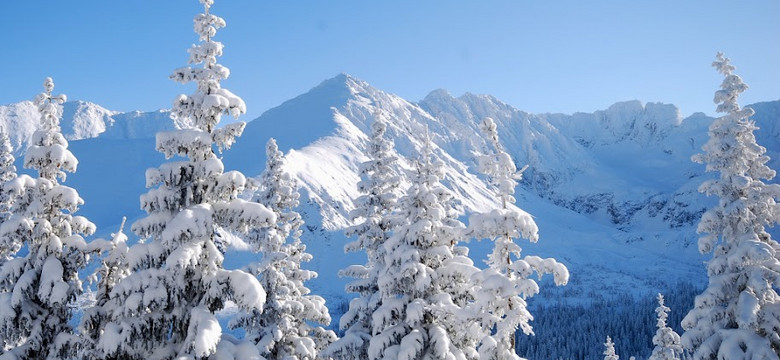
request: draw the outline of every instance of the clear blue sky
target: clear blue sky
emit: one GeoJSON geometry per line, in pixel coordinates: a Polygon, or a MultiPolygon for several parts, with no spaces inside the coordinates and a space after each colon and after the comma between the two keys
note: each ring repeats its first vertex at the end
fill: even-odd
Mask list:
{"type": "MultiPolygon", "coordinates": [[[[212,12],[226,19],[228,26],[215,37],[227,46],[220,62],[231,69],[232,77],[222,85],[243,97],[249,107],[245,121],[341,72],[349,73],[377,87],[416,102],[433,89],[444,88],[457,96],[465,92],[492,94],[518,108],[532,112],[559,112],[592,111],[622,100],[660,101],[677,104],[685,115],[698,111],[714,114],[712,96],[721,79],[710,65],[717,50],[724,51],[751,89],[742,96],[742,103],[780,99],[780,0],[744,1],[616,0],[612,1],[438,0],[329,0],[217,0],[212,12]]],[[[118,111],[167,109],[175,96],[191,90],[166,78],[171,71],[187,62],[186,49],[198,39],[192,30],[192,17],[202,9],[197,0],[38,0],[32,1],[2,1],[6,38],[0,62],[0,105],[32,98],[40,89],[44,76],[53,76],[58,90],[72,98],[90,101],[118,111]]]]}

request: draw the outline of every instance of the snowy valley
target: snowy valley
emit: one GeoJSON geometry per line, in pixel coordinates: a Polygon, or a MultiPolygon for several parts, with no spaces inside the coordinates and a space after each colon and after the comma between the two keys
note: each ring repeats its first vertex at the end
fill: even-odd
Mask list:
{"type": "MultiPolygon", "coordinates": [[[[383,91],[349,75],[341,74],[251,120],[234,146],[221,155],[227,170],[239,170],[248,176],[256,176],[264,169],[266,140],[275,137],[302,192],[301,214],[305,223],[303,239],[314,259],[306,266],[320,275],[309,283],[314,293],[325,297],[336,325],[350,297],[344,290],[346,280],[338,276],[339,269],[363,262],[365,255],[343,253],[348,240],[344,233],[358,190],[359,164],[367,159],[366,146],[377,113],[388,119],[387,130],[400,158],[401,189],[407,188],[413,160],[420,153],[426,132],[434,142],[433,156],[444,163],[444,184],[453,191],[467,213],[495,208],[496,202],[483,175],[476,170],[476,157],[487,152],[490,144],[478,127],[484,117],[494,118],[504,147],[512,156],[518,168],[529,165],[517,190],[518,206],[532,215],[541,230],[539,243],[519,242],[527,254],[556,258],[568,267],[572,277],[566,287],[553,288],[550,280],[541,281],[545,289],[529,304],[584,306],[630,296],[636,300],[653,299],[655,294],[685,282],[698,289],[706,285],[705,259],[698,251],[695,228],[703,212],[717,202],[696,191],[701,183],[712,176],[704,173],[704,166],[690,161],[707,140],[707,128],[714,119],[698,112],[684,119],[673,105],[633,101],[617,103],[602,112],[569,114],[528,114],[491,96],[467,94],[457,97],[438,89],[416,103],[383,91]]],[[[124,215],[130,224],[143,216],[138,199],[145,191],[144,172],[166,161],[155,149],[155,133],[176,128],[167,111],[118,113],[85,101],[65,102],[62,130],[79,162],[77,173],[69,175],[65,184],[78,190],[85,203],[78,212],[97,224],[97,235],[105,237],[118,229],[124,215]]],[[[39,114],[32,103],[24,102],[0,107],[0,124],[9,134],[17,155],[25,149],[38,125],[39,114]]],[[[780,162],[780,101],[754,104],[757,142],[766,147],[774,170],[780,162]]],[[[256,257],[242,243],[235,243],[225,257],[225,268],[239,268],[256,257]]],[[[480,267],[491,247],[488,241],[470,243],[471,256],[480,267]]],[[[679,317],[688,309],[673,308],[679,317]]],[[[22,169],[20,155],[16,167],[22,169]]]]}

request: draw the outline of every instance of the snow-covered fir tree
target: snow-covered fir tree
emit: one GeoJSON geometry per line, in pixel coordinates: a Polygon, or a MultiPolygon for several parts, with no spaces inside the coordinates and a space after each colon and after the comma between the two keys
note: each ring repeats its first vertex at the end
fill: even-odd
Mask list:
{"type": "Polygon", "coordinates": [[[604,344],[605,349],[603,353],[604,357],[604,360],[619,360],[619,356],[616,354],[615,345],[612,341],[612,340],[608,335],[604,344]]]}
{"type": "Polygon", "coordinates": [[[683,320],[682,344],[692,351],[694,359],[778,359],[780,355],[780,299],[777,292],[780,287],[780,245],[765,231],[765,226],[772,226],[780,220],[780,205],[776,202],[780,195],[780,184],[766,184],[762,180],[771,180],[776,173],[766,165],[769,158],[765,153],[765,148],[757,144],[754,134],[756,127],[750,117],[755,112],[748,108],[741,108],[737,102],[738,96],[748,88],[736,73],[728,58],[719,53],[713,66],[725,77],[713,100],[718,104],[717,111],[726,114],[713,122],[709,130],[710,139],[703,147],[704,153],[695,156],[692,160],[706,164],[707,172],[719,172],[719,177],[702,184],[698,191],[719,197],[718,205],[704,213],[698,227],[698,232],[704,234],[699,240],[699,251],[714,254],[707,266],[709,282],[704,292],[696,298],[695,306],[683,320]]]}
{"type": "Polygon", "coordinates": [[[518,208],[509,206],[515,202],[514,192],[523,170],[518,171],[510,155],[504,151],[499,139],[495,122],[489,117],[482,120],[481,129],[489,140],[493,149],[491,153],[478,157],[478,164],[481,172],[487,175],[501,204],[501,208],[485,213],[478,213],[470,216],[466,234],[480,239],[488,238],[494,242],[494,247],[486,262],[489,267],[474,275],[476,287],[476,300],[469,307],[475,318],[482,328],[482,333],[479,340],[480,359],[519,359],[515,349],[515,335],[519,327],[526,335],[533,334],[532,328],[529,322],[534,318],[527,309],[526,299],[540,292],[536,281],[529,278],[535,272],[540,276],[550,273],[554,275],[554,280],[557,285],[565,285],[568,281],[569,274],[566,267],[552,258],[543,259],[536,256],[527,256],[521,259],[521,249],[513,239],[523,237],[535,243],[538,239],[538,228],[531,216],[518,208]]]}
{"type": "Polygon", "coordinates": [[[664,297],[660,292],[657,296],[658,302],[658,307],[656,308],[657,318],[657,331],[652,340],[655,346],[649,360],[676,360],[681,358],[682,354],[682,347],[680,343],[680,336],[671,328],[667,326],[667,320],[671,309],[664,304],[664,297]]]}
{"type": "MultiPolygon", "coordinates": [[[[16,168],[14,164],[15,160],[13,153],[13,149],[10,143],[8,134],[0,127],[0,224],[12,215],[10,211],[13,201],[10,191],[13,185],[8,185],[9,189],[5,190],[6,184],[17,178],[16,168]]],[[[8,237],[2,236],[0,239],[0,267],[13,254],[20,250],[16,247],[21,245],[20,238],[16,237],[8,237]],[[4,242],[10,240],[9,244],[4,242]]]]}
{"type": "Polygon", "coordinates": [[[25,155],[24,166],[38,172],[38,178],[22,175],[5,184],[3,188],[14,200],[10,208],[10,213],[0,226],[0,237],[4,255],[14,257],[3,263],[0,273],[0,337],[3,343],[3,359],[61,359],[73,356],[78,348],[79,340],[70,325],[73,309],[71,305],[83,291],[78,271],[86,266],[90,250],[82,236],[92,234],[96,227],[85,218],[74,214],[83,202],[75,189],[59,184],[58,180],[65,180],[65,172],[75,172],[78,161],[68,149],[68,143],[60,132],[59,122],[62,112],[61,104],[66,100],[65,95],[53,95],[54,83],[51,78],[45,78],[44,91],[33,100],[41,114],[40,128],[33,134],[32,143],[25,155]],[[23,246],[27,249],[26,255],[17,255],[23,246]]]}
{"type": "Polygon", "coordinates": [[[247,241],[262,254],[262,261],[249,266],[258,276],[267,294],[266,304],[262,313],[252,311],[239,315],[232,323],[232,327],[243,327],[246,331],[246,339],[257,345],[260,355],[268,359],[314,359],[319,357],[319,353],[336,339],[335,333],[315,324],[328,325],[331,319],[323,297],[311,294],[304,283],[317,276],[316,272],[303,269],[300,265],[313,259],[300,239],[303,222],[299,213],[293,210],[299,205],[299,194],[295,181],[284,168],[285,163],[282,152],[278,148],[276,141],[272,137],[266,145],[267,164],[260,180],[260,188],[253,200],[263,205],[275,214],[276,221],[269,227],[252,232],[247,241]]]}
{"type": "Polygon", "coordinates": [[[276,221],[274,214],[262,205],[237,198],[248,182],[239,171],[224,171],[224,164],[214,151],[228,148],[243,131],[245,123],[235,123],[221,128],[217,126],[223,114],[239,115],[245,112],[245,104],[240,98],[219,85],[229,74],[229,70],[216,62],[222,52],[222,44],[212,40],[218,28],[225,27],[224,19],[209,13],[213,0],[199,0],[205,7],[205,12],[194,17],[194,26],[201,42],[189,49],[191,66],[178,69],[170,76],[173,80],[184,83],[194,82],[197,88],[193,95],[181,95],[174,101],[172,115],[181,129],[156,134],[156,148],[168,158],[177,157],[177,161],[171,161],[146,171],[146,183],[151,189],[141,197],[141,205],[148,215],[132,224],[132,230],[143,240],[128,251],[127,260],[132,272],[114,285],[104,306],[109,319],[95,347],[104,358],[139,359],[204,359],[218,352],[223,332],[214,314],[231,302],[245,311],[261,310],[265,301],[265,292],[257,279],[245,271],[223,269],[223,248],[228,245],[229,234],[246,234],[251,229],[270,225],[276,221]]]}
{"type": "MultiPolygon", "coordinates": [[[[17,177],[16,168],[14,164],[15,160],[12,147],[8,135],[2,127],[0,127],[0,221],[4,220],[10,215],[9,211],[13,200],[9,193],[4,190],[4,185],[17,177]]],[[[8,254],[0,253],[0,261],[6,258],[8,254]]]]}
{"type": "Polygon", "coordinates": [[[358,294],[358,297],[350,301],[348,310],[340,319],[340,328],[346,331],[344,335],[328,349],[327,354],[336,359],[355,359],[364,360],[368,359],[368,347],[374,326],[373,315],[381,304],[381,297],[378,284],[378,275],[384,272],[384,261],[385,253],[384,244],[390,235],[391,223],[388,216],[392,211],[397,199],[394,192],[398,188],[399,180],[394,164],[398,159],[392,153],[394,146],[393,142],[385,137],[387,124],[381,113],[376,113],[372,131],[367,147],[368,160],[362,163],[359,168],[361,180],[358,184],[358,190],[363,194],[355,200],[355,208],[350,214],[351,220],[360,222],[346,229],[347,236],[357,236],[356,240],[345,246],[345,252],[364,251],[367,257],[366,265],[353,265],[343,270],[340,275],[355,279],[347,285],[347,291],[358,294]]]}
{"type": "Polygon", "coordinates": [[[416,164],[410,187],[398,201],[393,234],[385,243],[385,270],[379,274],[378,281],[381,297],[381,305],[373,314],[373,336],[369,342],[368,359],[477,359],[476,343],[465,329],[469,323],[463,307],[474,299],[470,281],[471,275],[478,271],[467,256],[467,250],[459,244],[464,226],[458,219],[459,211],[450,192],[440,182],[443,176],[441,162],[432,157],[432,141],[426,136],[420,156],[416,164]]]}
{"type": "Polygon", "coordinates": [[[128,252],[127,237],[123,231],[126,219],[124,217],[118,231],[112,234],[110,242],[100,239],[91,241],[97,245],[101,240],[106,242],[100,245],[102,251],[107,253],[102,260],[101,264],[90,277],[89,281],[96,284],[96,289],[94,293],[94,305],[84,310],[79,329],[83,344],[78,358],[94,360],[103,359],[103,354],[96,347],[105,326],[110,320],[106,306],[111,292],[116,284],[131,273],[127,257],[128,252]]]}

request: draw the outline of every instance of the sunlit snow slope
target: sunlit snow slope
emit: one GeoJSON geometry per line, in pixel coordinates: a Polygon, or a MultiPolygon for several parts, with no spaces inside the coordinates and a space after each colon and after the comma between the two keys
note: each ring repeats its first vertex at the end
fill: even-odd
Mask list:
{"type": "MultiPolygon", "coordinates": [[[[327,80],[306,93],[288,101],[250,122],[235,146],[223,154],[226,169],[236,169],[255,176],[264,168],[264,145],[273,136],[287,156],[290,171],[298,178],[305,200],[300,209],[306,221],[305,240],[315,258],[309,266],[321,274],[311,285],[314,291],[325,295],[333,312],[350,296],[343,293],[344,279],[339,279],[336,272],[347,265],[362,262],[360,254],[343,255],[343,228],[348,225],[352,199],[357,196],[358,164],[365,160],[366,136],[377,112],[389,119],[388,133],[393,137],[399,155],[414,159],[426,134],[436,143],[435,155],[445,163],[446,181],[468,212],[495,207],[491,194],[474,166],[474,156],[486,150],[486,143],[477,126],[486,115],[495,119],[503,145],[514,157],[518,167],[530,165],[518,190],[518,206],[535,216],[541,234],[539,244],[520,243],[526,253],[554,257],[568,265],[573,278],[565,291],[554,293],[578,300],[597,294],[645,293],[677,281],[704,282],[704,259],[697,251],[695,226],[701,213],[715,202],[695,191],[705,178],[704,166],[689,161],[707,139],[706,129],[712,119],[700,113],[683,119],[673,105],[633,101],[620,103],[597,113],[555,114],[529,114],[516,109],[491,96],[467,94],[457,98],[442,90],[434,91],[417,104],[384,92],[345,74],[327,80]]],[[[80,162],[78,171],[65,182],[78,190],[86,202],[80,212],[98,224],[100,235],[115,231],[123,215],[132,221],[140,216],[138,197],[144,190],[144,171],[165,161],[154,149],[154,132],[174,127],[166,112],[119,114],[85,102],[67,102],[62,128],[80,162]]],[[[755,104],[758,142],[768,148],[773,168],[777,169],[780,146],[780,101],[755,104]]],[[[24,147],[39,118],[30,102],[0,107],[0,124],[10,131],[17,148],[24,147]]],[[[239,266],[254,255],[234,249],[226,258],[226,266],[239,266]]],[[[471,243],[473,257],[480,264],[490,244],[484,241],[471,243]]],[[[402,160],[400,167],[408,172],[411,163],[402,160]]]]}

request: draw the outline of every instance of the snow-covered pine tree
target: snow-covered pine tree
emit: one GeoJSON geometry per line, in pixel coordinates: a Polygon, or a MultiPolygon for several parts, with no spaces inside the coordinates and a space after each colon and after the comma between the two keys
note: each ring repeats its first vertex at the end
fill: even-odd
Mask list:
{"type": "Polygon", "coordinates": [[[667,321],[670,308],[664,305],[664,296],[660,292],[657,296],[659,306],[656,308],[657,318],[657,331],[652,340],[655,346],[649,360],[677,360],[681,358],[682,352],[682,347],[680,343],[680,336],[671,328],[667,326],[667,321]]]}
{"type": "Polygon", "coordinates": [[[535,272],[540,276],[549,273],[554,274],[554,280],[557,285],[565,285],[568,281],[569,274],[566,267],[552,258],[543,259],[536,256],[527,256],[521,259],[521,249],[512,239],[523,237],[535,243],[538,239],[538,228],[531,216],[525,212],[515,207],[509,207],[516,202],[513,194],[524,169],[518,172],[510,155],[504,151],[499,141],[496,124],[489,116],[482,121],[481,128],[493,147],[492,153],[478,157],[479,170],[488,176],[502,205],[500,209],[495,209],[487,213],[477,213],[470,216],[466,235],[480,239],[491,239],[494,243],[494,247],[486,262],[489,267],[474,275],[476,294],[475,302],[469,306],[471,311],[482,329],[479,341],[480,359],[519,359],[515,350],[515,335],[519,327],[526,335],[533,334],[532,328],[529,323],[533,318],[527,309],[526,299],[538,293],[540,287],[530,276],[535,272]]]}
{"type": "Polygon", "coordinates": [[[772,179],[776,173],[766,165],[769,158],[765,153],[765,148],[757,144],[754,134],[756,127],[750,117],[755,112],[749,108],[741,109],[737,102],[738,96],[748,88],[741,78],[733,73],[735,67],[719,52],[713,65],[725,78],[715,96],[717,111],[726,114],[713,122],[709,129],[710,139],[703,147],[704,153],[694,156],[693,161],[706,164],[707,172],[719,172],[718,178],[704,182],[698,191],[719,197],[718,205],[704,213],[698,227],[698,232],[704,234],[699,240],[699,250],[703,253],[714,253],[707,266],[709,280],[708,287],[696,298],[695,306],[683,320],[684,333],[681,340],[684,347],[693,351],[694,359],[780,359],[780,299],[777,292],[780,287],[780,246],[764,228],[780,222],[780,205],[776,202],[780,195],[780,184],[767,184],[762,181],[772,179]]]}
{"type": "MultiPolygon", "coordinates": [[[[4,185],[17,177],[16,168],[14,164],[15,160],[13,153],[13,149],[9,140],[9,136],[1,126],[0,128],[0,221],[4,220],[10,215],[9,213],[12,201],[11,197],[4,189],[4,185]]],[[[7,254],[0,253],[0,261],[6,258],[7,254]]]]}
{"type": "MultiPolygon", "coordinates": [[[[1,126],[0,129],[0,233],[1,231],[1,224],[12,215],[10,211],[13,201],[10,191],[5,189],[6,184],[17,178],[16,168],[14,164],[15,160],[13,153],[13,149],[10,143],[8,135],[1,126]]],[[[21,245],[19,237],[10,237],[2,236],[0,239],[0,266],[20,249],[16,247],[21,245]],[[10,243],[3,243],[9,239],[10,243]]]]}
{"type": "Polygon", "coordinates": [[[394,233],[385,243],[385,271],[379,274],[378,283],[381,296],[381,305],[374,313],[372,318],[374,335],[369,342],[368,359],[477,359],[476,343],[467,336],[470,332],[464,330],[464,325],[469,323],[463,307],[474,299],[470,283],[471,275],[477,271],[464,248],[458,245],[461,239],[464,226],[458,219],[459,211],[450,192],[440,182],[443,176],[441,162],[433,159],[431,139],[426,136],[420,156],[416,163],[411,185],[404,196],[399,199],[394,216],[394,233]]]}
{"type": "Polygon", "coordinates": [[[328,325],[331,319],[323,297],[312,295],[304,283],[317,276],[316,272],[300,268],[302,263],[310,261],[312,256],[305,251],[306,247],[301,241],[303,218],[294,210],[299,204],[299,194],[295,181],[284,168],[285,162],[275,140],[270,138],[266,147],[267,164],[260,180],[260,188],[252,200],[265,206],[275,214],[276,220],[270,227],[253,231],[247,241],[263,256],[261,262],[249,266],[258,276],[267,293],[266,305],[262,313],[255,311],[247,312],[236,317],[230,326],[246,329],[246,339],[257,345],[260,355],[268,359],[317,359],[321,351],[336,339],[335,333],[315,324],[328,325]]]}
{"type": "Polygon", "coordinates": [[[394,146],[393,142],[385,137],[387,124],[381,112],[376,112],[372,132],[367,147],[368,159],[360,165],[361,180],[358,184],[358,190],[363,194],[355,200],[355,208],[350,214],[352,221],[361,221],[346,230],[346,236],[357,236],[356,240],[347,244],[344,248],[346,252],[365,251],[367,258],[366,265],[353,265],[343,270],[340,275],[355,279],[347,285],[347,292],[357,293],[358,297],[350,301],[348,310],[340,319],[340,328],[345,330],[345,334],[327,350],[327,354],[336,359],[352,360],[350,359],[367,360],[369,340],[372,336],[373,322],[373,314],[382,303],[378,285],[378,277],[384,270],[384,261],[385,253],[384,244],[390,235],[391,225],[388,216],[392,211],[396,202],[395,191],[398,187],[399,179],[394,166],[397,159],[392,153],[394,146]]]}
{"type": "Polygon", "coordinates": [[[603,351],[604,359],[605,360],[619,360],[619,356],[616,353],[614,344],[609,336],[607,336],[606,341],[604,344],[605,348],[604,353],[603,351]]]}
{"type": "Polygon", "coordinates": [[[94,294],[94,305],[84,310],[79,329],[83,344],[78,358],[89,360],[99,360],[104,358],[102,352],[98,350],[96,346],[105,326],[110,320],[109,311],[106,307],[111,291],[118,282],[130,274],[130,269],[127,257],[128,253],[127,236],[123,231],[126,219],[124,217],[117,233],[112,233],[110,242],[101,239],[93,240],[92,243],[104,241],[102,252],[107,252],[103,259],[101,264],[90,277],[89,281],[96,284],[96,290],[94,294]]]}
{"type": "Polygon", "coordinates": [[[201,42],[189,49],[191,66],[177,69],[170,78],[181,83],[195,82],[197,89],[193,95],[181,95],[173,102],[172,117],[182,129],[157,133],[156,148],[168,158],[176,156],[183,160],[165,163],[146,172],[147,187],[153,188],[141,197],[141,205],[148,215],[132,224],[132,230],[143,239],[128,251],[127,260],[132,272],[115,284],[104,307],[109,319],[97,344],[97,349],[104,358],[139,359],[204,359],[216,353],[221,339],[222,330],[215,316],[230,301],[246,311],[261,310],[265,300],[265,293],[257,278],[243,271],[223,269],[223,251],[228,233],[245,234],[251,229],[270,225],[276,221],[274,214],[262,205],[237,198],[247,184],[245,176],[237,171],[224,172],[224,166],[215,151],[228,148],[242,132],[245,124],[240,122],[217,129],[222,113],[237,116],[245,112],[244,101],[219,85],[229,74],[229,70],[216,62],[222,52],[222,44],[212,40],[218,28],[226,26],[223,19],[209,13],[213,0],[199,0],[205,7],[205,12],[194,17],[194,26],[201,42]]]}
{"type": "Polygon", "coordinates": [[[65,180],[65,172],[75,172],[78,161],[68,149],[68,143],[60,132],[59,122],[62,112],[61,104],[66,100],[65,95],[52,95],[54,81],[47,77],[44,82],[45,92],[38,95],[34,101],[41,114],[41,128],[33,133],[32,143],[25,155],[24,166],[38,171],[38,178],[22,175],[5,184],[4,189],[14,199],[9,216],[0,226],[0,235],[4,255],[16,255],[23,246],[28,250],[24,256],[17,256],[3,263],[0,273],[0,334],[5,352],[0,359],[61,359],[73,356],[78,347],[78,338],[69,324],[73,311],[71,305],[82,292],[82,285],[77,272],[87,264],[89,248],[82,236],[92,234],[96,227],[84,217],[73,215],[83,203],[76,190],[59,184],[58,179],[65,180]]]}

